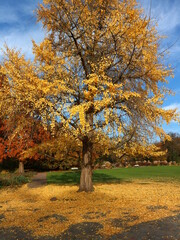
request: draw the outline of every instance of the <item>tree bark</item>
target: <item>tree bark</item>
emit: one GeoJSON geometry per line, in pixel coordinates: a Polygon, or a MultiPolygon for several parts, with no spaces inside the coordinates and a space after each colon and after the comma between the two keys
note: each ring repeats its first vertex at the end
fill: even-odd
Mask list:
{"type": "Polygon", "coordinates": [[[92,148],[93,144],[92,143],[88,138],[89,137],[85,137],[83,141],[83,154],[81,170],[80,184],[79,189],[78,191],[81,192],[83,191],[88,192],[92,192],[94,190],[92,180],[92,148]]]}
{"type": "Polygon", "coordinates": [[[24,174],[24,163],[21,161],[19,161],[19,172],[20,174],[24,174]]]}

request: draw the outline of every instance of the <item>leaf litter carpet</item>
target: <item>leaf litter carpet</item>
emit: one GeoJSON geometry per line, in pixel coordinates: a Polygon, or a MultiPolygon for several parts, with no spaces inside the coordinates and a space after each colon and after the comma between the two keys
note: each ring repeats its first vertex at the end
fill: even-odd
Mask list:
{"type": "Polygon", "coordinates": [[[30,188],[26,185],[15,189],[9,188],[0,190],[0,240],[23,239],[87,239],[131,239],[135,240],[146,239],[165,239],[180,240],[180,192],[179,183],[145,182],[136,181],[132,183],[112,184],[95,185],[95,192],[91,193],[77,193],[78,186],[63,186],[49,185],[38,188],[30,188]],[[157,236],[152,236],[151,231],[156,228],[157,236]],[[138,230],[141,226],[141,232],[138,238],[138,230]],[[166,226],[163,219],[165,219],[168,225],[166,226]],[[22,232],[18,233],[19,228],[22,232]]]}

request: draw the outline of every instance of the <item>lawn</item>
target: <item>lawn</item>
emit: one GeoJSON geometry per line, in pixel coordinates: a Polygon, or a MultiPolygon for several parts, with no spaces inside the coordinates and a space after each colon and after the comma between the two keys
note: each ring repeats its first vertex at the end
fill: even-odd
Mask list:
{"type": "MultiPolygon", "coordinates": [[[[95,170],[93,173],[93,182],[96,183],[117,183],[138,180],[147,179],[157,181],[180,181],[180,166],[159,166],[155,167],[149,167],[129,168],[109,169],[95,170]]],[[[49,172],[47,175],[47,181],[50,185],[52,183],[55,184],[77,184],[79,183],[80,175],[80,171],[67,171],[65,172],[49,172]]]]}

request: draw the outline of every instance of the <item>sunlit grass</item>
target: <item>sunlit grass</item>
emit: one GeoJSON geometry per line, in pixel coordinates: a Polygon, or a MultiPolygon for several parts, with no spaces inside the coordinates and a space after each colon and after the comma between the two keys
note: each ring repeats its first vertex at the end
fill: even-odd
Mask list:
{"type": "MultiPolygon", "coordinates": [[[[117,183],[136,180],[139,179],[147,179],[157,181],[180,181],[180,166],[158,166],[156,167],[149,167],[129,168],[109,169],[95,170],[93,173],[93,182],[96,183],[117,183]]],[[[59,184],[78,184],[80,179],[80,171],[69,171],[65,172],[49,172],[47,175],[47,181],[50,185],[50,183],[59,184]]]]}

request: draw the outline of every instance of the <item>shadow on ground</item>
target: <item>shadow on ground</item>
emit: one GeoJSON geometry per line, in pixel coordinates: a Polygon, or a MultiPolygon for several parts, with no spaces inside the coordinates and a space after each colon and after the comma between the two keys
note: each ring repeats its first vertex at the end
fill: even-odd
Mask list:
{"type": "Polygon", "coordinates": [[[65,232],[60,235],[56,237],[49,236],[37,237],[33,237],[31,232],[26,232],[19,228],[13,227],[15,228],[0,229],[0,239],[3,240],[25,240],[23,239],[30,240],[88,240],[97,240],[101,239],[116,240],[146,240],[180,240],[180,213],[177,216],[164,218],[156,221],[152,221],[139,224],[127,229],[122,233],[113,235],[110,237],[103,236],[97,233],[99,230],[103,228],[103,225],[97,222],[85,222],[73,225],[70,226],[65,232]]]}
{"type": "MultiPolygon", "coordinates": [[[[79,184],[80,180],[80,171],[77,171],[73,172],[67,172],[56,175],[58,174],[56,174],[49,177],[47,181],[50,185],[51,183],[63,185],[66,184],[79,184]]],[[[93,182],[96,183],[119,183],[123,182],[123,179],[114,177],[107,174],[101,173],[95,173],[94,171],[93,176],[93,182]]]]}
{"type": "Polygon", "coordinates": [[[173,217],[169,217],[155,221],[152,221],[135,225],[125,232],[111,236],[109,239],[112,240],[126,239],[131,240],[179,240],[180,238],[180,214],[177,215],[173,217]]]}
{"type": "Polygon", "coordinates": [[[120,177],[116,178],[115,176],[111,176],[107,174],[102,173],[98,173],[94,172],[93,175],[93,182],[96,183],[120,183],[124,181],[124,179],[122,178],[118,178],[120,177]]]}
{"type": "Polygon", "coordinates": [[[51,183],[63,185],[66,184],[79,184],[80,180],[80,172],[78,171],[74,171],[76,172],[66,172],[59,174],[54,174],[56,175],[52,174],[49,178],[48,176],[47,183],[51,184],[51,183]]]}

